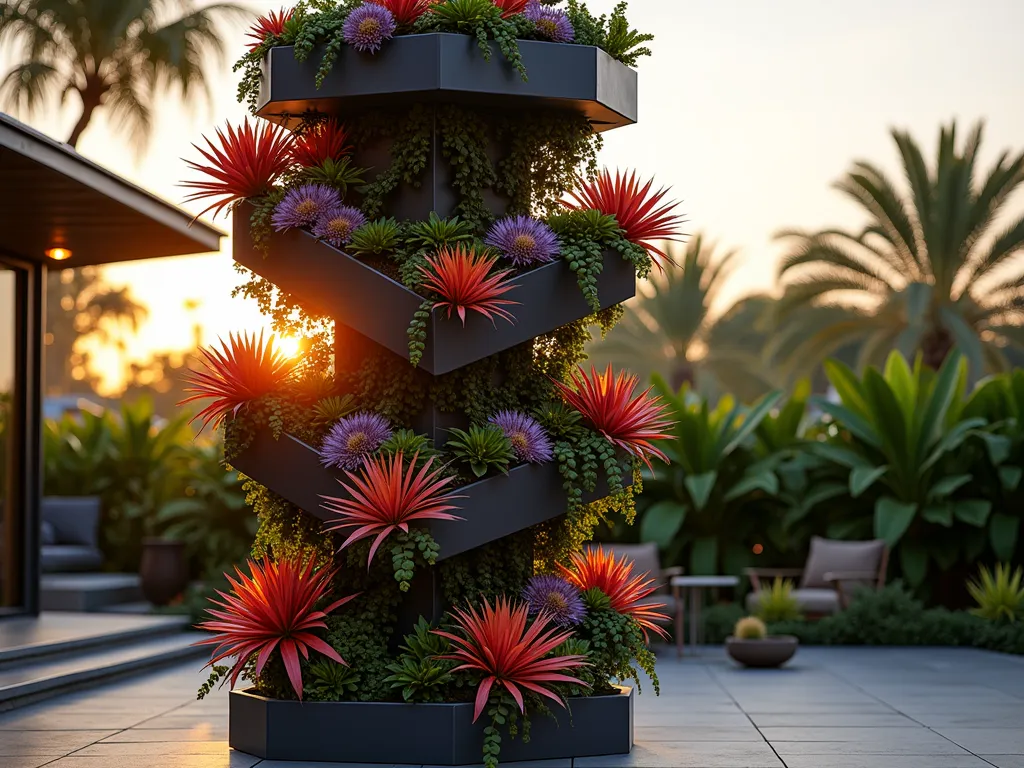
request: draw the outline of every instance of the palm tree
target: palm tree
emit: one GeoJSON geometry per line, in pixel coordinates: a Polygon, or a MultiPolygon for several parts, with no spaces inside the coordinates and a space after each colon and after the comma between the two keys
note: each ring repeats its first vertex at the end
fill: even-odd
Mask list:
{"type": "Polygon", "coordinates": [[[756,299],[740,301],[717,320],[710,315],[711,308],[731,272],[738,251],[730,250],[718,255],[716,246],[699,233],[690,240],[683,254],[670,250],[673,265],[646,283],[633,301],[628,302],[622,321],[604,338],[593,343],[590,353],[595,362],[628,368],[645,379],[657,372],[677,389],[684,383],[696,384],[701,391],[715,390],[734,382],[747,397],[755,397],[772,388],[770,377],[760,364],[763,339],[751,343],[749,338],[756,321],[763,313],[762,303],[756,299]]]}
{"type": "Polygon", "coordinates": [[[780,267],[785,289],[780,304],[780,317],[800,306],[830,306],[833,318],[791,351],[798,357],[821,356],[852,342],[860,342],[860,364],[878,363],[894,347],[909,356],[922,352],[925,362],[936,369],[955,346],[968,357],[975,377],[985,370],[1005,370],[1008,347],[1024,347],[1024,267],[1013,258],[1024,250],[1024,215],[999,228],[996,223],[1008,200],[1024,181],[1024,154],[1003,153],[979,180],[976,165],[984,125],[979,122],[959,149],[954,121],[941,129],[935,167],[928,169],[919,146],[906,131],[892,130],[908,182],[904,192],[874,164],[859,160],[835,187],[858,203],[868,214],[868,222],[860,233],[832,229],[813,233],[791,230],[778,234],[795,245],[780,267]]]}
{"type": "Polygon", "coordinates": [[[106,107],[113,126],[126,134],[138,149],[144,146],[152,127],[152,101],[160,90],[177,87],[185,100],[198,88],[209,98],[204,62],[208,55],[223,58],[223,41],[214,24],[219,17],[248,13],[233,3],[219,3],[196,10],[191,0],[5,0],[0,9],[0,43],[22,42],[21,61],[0,82],[0,97],[8,109],[35,110],[58,97],[62,102],[71,92],[79,96],[83,110],[66,143],[74,147],[98,108],[106,107]]]}

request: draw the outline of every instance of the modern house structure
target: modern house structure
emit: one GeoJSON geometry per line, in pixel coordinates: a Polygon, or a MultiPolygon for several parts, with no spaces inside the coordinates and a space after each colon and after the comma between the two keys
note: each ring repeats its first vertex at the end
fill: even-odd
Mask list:
{"type": "Polygon", "coordinates": [[[45,283],[48,270],[216,251],[223,233],[200,222],[193,222],[190,215],[86,159],[67,146],[53,140],[6,115],[0,113],[0,524],[0,614],[38,614],[40,532],[42,351],[45,333],[44,321],[45,283]]]}

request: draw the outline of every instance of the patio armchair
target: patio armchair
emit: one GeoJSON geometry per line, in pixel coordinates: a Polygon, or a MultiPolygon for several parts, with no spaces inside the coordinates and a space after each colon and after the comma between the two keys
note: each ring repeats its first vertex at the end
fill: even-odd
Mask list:
{"type": "MultiPolygon", "coordinates": [[[[663,568],[661,564],[658,546],[653,542],[639,544],[600,544],[605,551],[612,551],[617,558],[625,557],[633,563],[633,574],[639,576],[646,572],[660,584],[652,594],[640,601],[641,605],[664,604],[658,611],[672,618],[676,610],[676,601],[670,598],[670,581],[673,576],[683,575],[683,568],[678,566],[663,568]]],[[[595,544],[587,546],[595,547],[599,545],[595,544]]]]}
{"type": "Polygon", "coordinates": [[[859,587],[878,589],[884,586],[888,564],[888,550],[882,540],[862,541],[837,541],[815,536],[811,541],[810,550],[805,567],[801,569],[783,568],[748,568],[743,572],[750,578],[752,590],[746,597],[747,610],[754,613],[758,607],[762,585],[776,578],[792,579],[798,583],[792,594],[805,614],[812,617],[830,615],[846,608],[855,589],[859,587]]]}

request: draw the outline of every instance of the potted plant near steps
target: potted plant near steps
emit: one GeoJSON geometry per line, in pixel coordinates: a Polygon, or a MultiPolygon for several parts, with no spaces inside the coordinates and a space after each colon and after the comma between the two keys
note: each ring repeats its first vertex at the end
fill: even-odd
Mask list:
{"type": "Polygon", "coordinates": [[[792,658],[798,647],[798,639],[794,636],[789,635],[769,636],[764,622],[756,617],[745,617],[737,622],[732,636],[726,638],[726,650],[730,657],[745,667],[760,668],[776,668],[781,666],[792,658]]]}

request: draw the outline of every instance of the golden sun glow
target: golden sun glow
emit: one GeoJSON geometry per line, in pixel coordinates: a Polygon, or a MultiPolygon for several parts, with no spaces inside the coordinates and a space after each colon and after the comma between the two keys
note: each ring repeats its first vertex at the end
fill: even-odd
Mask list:
{"type": "Polygon", "coordinates": [[[295,358],[299,356],[303,349],[303,341],[300,337],[290,336],[277,336],[274,341],[274,348],[287,358],[295,358]]]}

